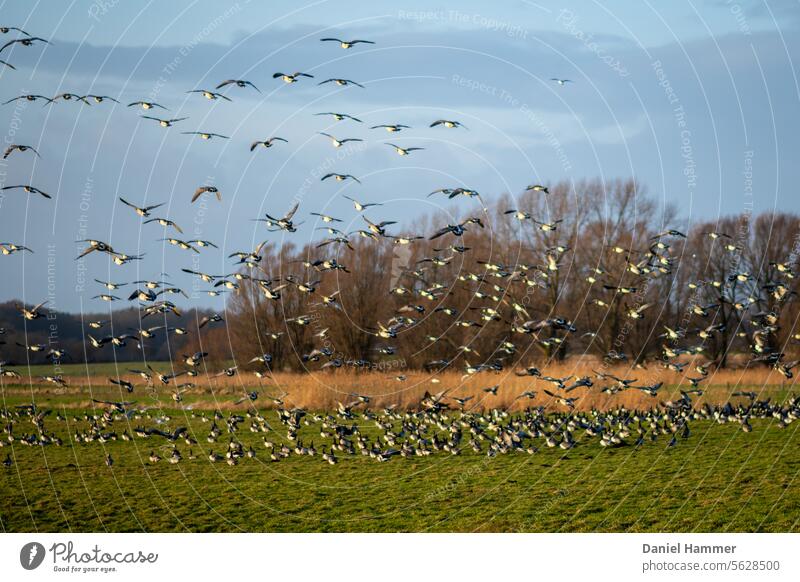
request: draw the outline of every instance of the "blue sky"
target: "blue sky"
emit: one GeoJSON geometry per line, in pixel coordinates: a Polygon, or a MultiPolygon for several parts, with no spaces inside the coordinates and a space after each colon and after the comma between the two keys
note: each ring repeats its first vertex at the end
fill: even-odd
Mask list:
{"type": "MultiPolygon", "coordinates": [[[[797,193],[800,89],[794,63],[800,47],[798,2],[729,1],[685,2],[369,2],[119,2],[100,0],[93,2],[0,2],[0,26],[17,26],[52,41],[52,46],[12,47],[0,55],[18,68],[0,72],[0,100],[24,93],[93,93],[117,97],[122,103],[0,106],[3,138],[37,147],[42,158],[15,154],[0,167],[3,185],[30,183],[56,196],[50,201],[8,193],[0,204],[0,239],[30,246],[37,253],[0,258],[4,273],[15,274],[0,283],[0,300],[20,298],[37,303],[51,277],[60,310],[93,309],[97,286],[83,285],[75,264],[76,239],[85,236],[109,241],[120,251],[148,253],[141,265],[109,266],[106,257],[89,257],[85,264],[91,277],[130,281],[191,265],[212,273],[230,272],[230,252],[251,248],[269,235],[251,218],[284,212],[296,197],[302,199],[300,218],[321,210],[350,219],[355,215],[342,194],[386,203],[381,215],[412,224],[415,216],[440,208],[425,194],[438,187],[466,185],[490,197],[507,192],[518,194],[529,182],[634,175],[657,199],[676,203],[689,222],[747,210],[800,210],[797,193]],[[154,240],[163,234],[155,225],[145,225],[116,199],[119,195],[140,204],[167,203],[162,211],[185,228],[187,238],[206,238],[220,245],[196,259],[154,240]],[[154,100],[170,108],[169,116],[190,118],[165,131],[124,104],[140,99],[154,100]],[[185,91],[210,87],[227,78],[250,79],[263,92],[234,88],[227,91],[233,102],[209,101],[185,91]],[[188,204],[195,187],[212,182],[223,192],[223,203],[188,204]],[[363,145],[346,151],[333,149],[316,131],[366,140],[363,145]],[[317,175],[325,168],[361,177],[363,184],[319,182],[317,175]],[[347,51],[317,39],[327,35],[376,41],[347,51]],[[310,71],[316,78],[288,86],[270,77],[275,72],[310,71]],[[365,124],[338,123],[312,113],[339,110],[362,118],[365,124]],[[277,135],[290,141],[268,150],[247,151],[251,141],[277,135]],[[429,122],[440,117],[460,119],[470,130],[429,129],[429,122]],[[328,76],[354,79],[367,88],[316,85],[328,76]],[[367,126],[401,122],[413,128],[391,136],[367,126]],[[222,133],[232,139],[204,141],[179,133],[198,130],[222,133]],[[401,159],[383,141],[426,149],[401,159]],[[563,87],[549,81],[552,76],[575,81],[563,87]]],[[[309,220],[292,239],[302,244],[314,234],[309,220]]],[[[191,287],[188,279],[174,275],[177,286],[191,287]]]]}

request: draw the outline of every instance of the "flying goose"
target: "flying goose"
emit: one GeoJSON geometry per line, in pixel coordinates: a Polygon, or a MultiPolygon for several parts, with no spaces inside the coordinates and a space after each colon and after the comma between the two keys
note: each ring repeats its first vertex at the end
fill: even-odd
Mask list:
{"type": "Polygon", "coordinates": [[[347,114],[342,113],[330,112],[314,113],[314,115],[318,116],[323,115],[329,115],[333,116],[336,121],[341,121],[345,119],[349,119],[361,123],[362,120],[347,114]]]}
{"type": "Polygon", "coordinates": [[[145,224],[156,222],[160,225],[164,227],[172,227],[178,232],[182,234],[183,230],[173,221],[165,218],[155,217],[157,218],[151,218],[142,222],[145,224]]]}
{"type": "Polygon", "coordinates": [[[386,145],[393,147],[398,155],[402,156],[406,156],[410,154],[410,152],[421,150],[423,150],[426,148],[418,147],[403,148],[394,144],[386,142],[386,145]]]}
{"type": "Polygon", "coordinates": [[[100,104],[107,100],[116,103],[120,102],[116,99],[110,96],[102,95],[89,94],[82,97],[85,99],[92,99],[95,103],[100,104]]]}
{"type": "Polygon", "coordinates": [[[329,38],[320,39],[321,42],[326,42],[331,41],[339,43],[339,44],[342,49],[347,49],[351,48],[355,45],[360,43],[365,44],[376,44],[372,41],[364,40],[351,40],[347,41],[336,38],[329,38]]]}
{"type": "Polygon", "coordinates": [[[561,86],[565,86],[568,83],[574,82],[569,79],[553,78],[549,79],[561,86]]]}
{"type": "Polygon", "coordinates": [[[52,199],[52,196],[41,190],[35,187],[28,185],[16,185],[14,186],[7,186],[0,188],[0,190],[4,190],[17,189],[22,188],[27,194],[38,194],[48,199],[52,199]]]}
{"type": "Polygon", "coordinates": [[[18,100],[24,99],[32,102],[36,101],[40,99],[50,102],[53,100],[43,95],[27,94],[26,95],[22,95],[12,98],[2,104],[6,105],[18,100]]]}
{"type": "Polygon", "coordinates": [[[549,190],[548,187],[538,184],[532,184],[527,186],[525,190],[528,191],[542,192],[545,194],[549,194],[549,190]]]}
{"type": "Polygon", "coordinates": [[[210,100],[223,99],[229,101],[233,101],[223,94],[211,91],[201,89],[199,90],[193,90],[187,91],[187,94],[198,93],[205,97],[205,98],[210,100]]]}
{"type": "Polygon", "coordinates": [[[291,74],[287,74],[279,72],[273,74],[273,78],[281,78],[284,82],[288,84],[297,82],[299,77],[313,78],[313,75],[305,73],[299,72],[295,72],[291,74]]]}
{"type": "Polygon", "coordinates": [[[167,128],[178,122],[188,119],[188,117],[177,118],[169,119],[164,119],[148,116],[142,116],[142,118],[157,121],[160,126],[167,128]]]}
{"type": "Polygon", "coordinates": [[[363,139],[355,138],[347,138],[339,140],[334,136],[324,132],[318,132],[318,134],[327,137],[331,140],[332,144],[335,148],[339,148],[346,143],[351,142],[363,142],[363,139]]]}
{"type": "Polygon", "coordinates": [[[404,129],[410,128],[410,126],[399,124],[382,124],[380,125],[373,126],[369,129],[376,129],[381,128],[386,129],[386,131],[391,133],[398,132],[404,129]]]}
{"type": "Polygon", "coordinates": [[[8,47],[18,43],[24,46],[32,46],[36,41],[42,42],[46,44],[51,44],[50,42],[42,38],[38,37],[26,37],[9,41],[3,45],[0,49],[0,53],[8,47]]]}
{"type": "Polygon", "coordinates": [[[31,146],[16,144],[12,144],[4,151],[3,159],[7,159],[13,151],[17,151],[24,152],[30,150],[35,153],[37,157],[41,157],[37,150],[31,146]]]}
{"type": "Polygon", "coordinates": [[[55,102],[60,99],[66,101],[70,101],[72,100],[79,101],[87,105],[91,105],[85,96],[81,96],[74,93],[67,92],[57,95],[51,99],[49,103],[44,105],[49,105],[55,102]]]}
{"type": "Polygon", "coordinates": [[[11,31],[16,31],[28,37],[32,36],[31,35],[23,30],[17,27],[7,27],[3,26],[1,27],[0,28],[0,33],[5,34],[9,33],[11,31]]]}
{"type": "Polygon", "coordinates": [[[266,222],[269,226],[273,226],[277,227],[277,230],[284,230],[288,232],[296,232],[296,225],[293,223],[292,219],[299,207],[299,202],[295,202],[292,208],[281,218],[276,218],[265,213],[266,219],[257,219],[260,221],[266,222]]]}
{"type": "Polygon", "coordinates": [[[144,217],[150,217],[150,211],[160,207],[166,203],[162,203],[150,206],[144,207],[139,207],[127,201],[121,197],[118,199],[124,204],[134,209],[137,215],[144,217]]]}
{"type": "Polygon", "coordinates": [[[195,191],[191,199],[191,203],[194,203],[202,194],[206,193],[210,193],[215,194],[218,200],[221,201],[221,194],[217,188],[213,186],[201,186],[195,191]]]}
{"type": "Polygon", "coordinates": [[[342,196],[346,199],[350,200],[353,204],[355,209],[359,212],[361,212],[367,208],[374,206],[382,206],[382,203],[362,203],[358,201],[353,198],[346,196],[342,196]]]}
{"type": "Polygon", "coordinates": [[[269,148],[273,146],[276,141],[280,141],[285,143],[289,143],[286,139],[279,137],[272,137],[262,141],[255,141],[251,144],[250,149],[251,152],[260,145],[265,148],[269,148]]]}
{"type": "Polygon", "coordinates": [[[354,81],[346,79],[338,78],[331,78],[317,84],[320,85],[326,84],[332,82],[339,86],[345,86],[354,85],[364,89],[364,85],[354,81]]]}
{"type": "Polygon", "coordinates": [[[34,252],[29,248],[23,245],[19,245],[14,243],[6,242],[2,242],[0,245],[0,252],[4,255],[8,256],[16,252],[22,252],[26,251],[32,253],[34,252]]]}
{"type": "Polygon", "coordinates": [[[202,140],[210,140],[215,137],[222,139],[229,139],[229,137],[224,135],[219,134],[210,132],[200,132],[195,131],[191,132],[181,132],[182,134],[187,135],[195,135],[199,136],[202,140]]]}
{"type": "Polygon", "coordinates": [[[351,179],[358,183],[361,183],[361,181],[353,175],[349,174],[328,173],[321,177],[321,181],[324,181],[329,178],[333,177],[337,181],[343,181],[347,179],[351,179]]]}
{"type": "Polygon", "coordinates": [[[165,110],[165,111],[169,109],[155,102],[141,101],[136,101],[127,105],[127,107],[138,106],[145,110],[149,110],[157,107],[165,110]]]}
{"type": "Polygon", "coordinates": [[[224,81],[215,87],[216,89],[220,89],[226,86],[233,84],[240,88],[244,88],[249,86],[256,90],[257,92],[261,93],[259,89],[251,82],[246,80],[229,79],[224,81]]]}
{"type": "Polygon", "coordinates": [[[460,128],[469,129],[464,125],[458,121],[453,120],[439,119],[430,124],[431,129],[432,128],[440,125],[447,128],[457,128],[462,127],[460,128]]]}

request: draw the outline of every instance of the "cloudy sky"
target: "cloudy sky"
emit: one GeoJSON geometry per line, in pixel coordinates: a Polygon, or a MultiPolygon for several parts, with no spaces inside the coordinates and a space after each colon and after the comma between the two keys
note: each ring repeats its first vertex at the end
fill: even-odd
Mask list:
{"type": "Polygon", "coordinates": [[[53,96],[64,92],[112,96],[122,104],[14,102],[0,107],[3,142],[33,145],[42,157],[18,152],[0,162],[1,185],[31,184],[55,196],[51,201],[6,190],[0,204],[0,241],[24,244],[36,252],[1,257],[0,299],[50,300],[59,310],[97,310],[95,277],[125,282],[169,272],[177,286],[192,287],[181,266],[218,274],[231,271],[230,252],[251,249],[263,239],[282,240],[252,220],[266,212],[280,215],[300,198],[298,244],[318,235],[307,212],[323,211],[354,221],[352,206],[341,195],[387,204],[374,217],[412,225],[414,217],[438,209],[442,201],[425,196],[438,187],[468,186],[491,198],[505,192],[519,195],[528,183],[635,176],[657,200],[679,204],[684,223],[750,210],[800,210],[795,184],[800,176],[800,86],[793,62],[800,53],[800,7],[797,1],[727,0],[656,2],[455,2],[255,1],[135,2],[66,2],[0,2],[1,26],[16,26],[53,43],[6,47],[0,57],[17,68],[0,71],[0,100],[28,93],[53,96]],[[220,245],[196,257],[158,241],[164,230],[142,221],[118,200],[119,195],[139,205],[165,203],[155,214],[171,218],[184,228],[186,239],[203,238],[220,245]],[[118,268],[100,255],[75,263],[81,237],[104,240],[128,254],[147,253],[143,262],[118,268]],[[250,79],[260,90],[231,88],[224,91],[233,101],[210,101],[188,90],[211,88],[226,78],[250,79]],[[155,101],[169,108],[156,116],[187,119],[166,130],[125,105],[136,100],[155,101]],[[366,140],[355,147],[334,150],[318,131],[366,140]],[[224,197],[188,204],[192,193],[201,184],[217,185],[224,197]],[[315,76],[289,86],[271,77],[274,72],[305,71],[315,76]],[[375,43],[344,50],[320,37],[372,39],[375,43]],[[363,184],[318,181],[326,171],[354,174],[363,184]],[[459,119],[469,130],[430,129],[428,124],[438,118],[459,119]],[[250,142],[274,135],[290,142],[250,153],[250,142]],[[365,121],[338,123],[313,113],[341,110],[365,121]],[[392,136],[368,126],[399,122],[412,128],[392,136]],[[353,79],[366,88],[316,85],[329,77],[353,79]],[[401,159],[385,142],[426,149],[401,159]],[[179,132],[201,130],[231,137],[206,141],[179,132]],[[564,87],[550,81],[552,77],[572,79],[564,87]]]}

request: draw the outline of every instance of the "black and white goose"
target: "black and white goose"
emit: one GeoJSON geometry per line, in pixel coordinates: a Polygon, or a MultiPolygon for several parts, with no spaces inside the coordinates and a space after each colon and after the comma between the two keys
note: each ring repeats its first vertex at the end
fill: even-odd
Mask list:
{"type": "Polygon", "coordinates": [[[200,94],[207,99],[210,100],[224,99],[230,102],[232,100],[226,96],[220,93],[203,89],[199,89],[197,90],[193,90],[187,91],[187,94],[193,94],[195,93],[200,94]]]}
{"type": "Polygon", "coordinates": [[[124,204],[134,209],[137,215],[144,217],[150,217],[150,211],[160,207],[164,205],[164,203],[143,207],[139,207],[127,201],[121,197],[118,199],[124,204]]]}
{"type": "Polygon", "coordinates": [[[349,142],[363,142],[363,139],[357,138],[352,138],[338,139],[332,135],[324,132],[318,132],[319,134],[328,138],[331,140],[333,147],[338,148],[345,144],[349,142]]]}
{"type": "Polygon", "coordinates": [[[37,157],[41,157],[39,153],[36,149],[31,146],[18,144],[10,144],[4,152],[3,159],[7,159],[14,151],[25,152],[29,150],[35,153],[37,157]]]}
{"type": "Polygon", "coordinates": [[[459,121],[452,120],[440,119],[431,123],[429,127],[434,128],[432,127],[442,126],[448,128],[459,128],[469,129],[459,121]]]}
{"type": "Polygon", "coordinates": [[[360,123],[363,121],[348,114],[333,112],[322,112],[320,113],[315,113],[314,116],[328,115],[333,116],[336,121],[341,121],[345,119],[349,119],[360,123]]]}
{"type": "Polygon", "coordinates": [[[288,143],[286,139],[279,137],[272,137],[265,140],[258,141],[254,141],[250,146],[250,152],[254,151],[258,146],[262,146],[265,148],[269,148],[274,146],[277,141],[288,143]]]}
{"type": "Polygon", "coordinates": [[[313,75],[301,72],[296,72],[289,74],[279,72],[273,73],[273,78],[281,78],[285,83],[289,84],[297,82],[299,77],[313,78],[313,75]]]}
{"type": "Polygon", "coordinates": [[[343,87],[353,85],[357,86],[361,88],[366,88],[362,84],[348,79],[338,78],[330,78],[317,84],[321,85],[329,83],[334,83],[339,86],[343,87]]]}
{"type": "Polygon", "coordinates": [[[330,37],[320,39],[321,42],[335,42],[339,43],[341,49],[349,49],[358,44],[376,44],[372,41],[358,39],[352,40],[343,40],[336,38],[330,37]]]}
{"type": "Polygon", "coordinates": [[[173,124],[177,123],[184,120],[189,119],[186,117],[167,119],[163,119],[150,116],[140,116],[144,119],[152,120],[158,122],[161,127],[169,128],[173,126],[173,124]]]}
{"type": "Polygon", "coordinates": [[[4,190],[20,189],[29,194],[37,194],[42,196],[48,199],[52,199],[52,196],[41,190],[37,188],[30,185],[15,185],[13,186],[7,186],[0,188],[0,190],[6,191],[4,190]]]}
{"type": "Polygon", "coordinates": [[[390,143],[386,143],[386,145],[393,147],[398,155],[403,156],[408,156],[411,152],[424,150],[426,148],[419,147],[415,147],[403,148],[395,144],[390,143]]]}
{"type": "Polygon", "coordinates": [[[215,87],[217,90],[230,85],[234,85],[240,88],[246,88],[247,86],[251,87],[257,91],[257,92],[261,93],[259,89],[251,82],[246,80],[234,79],[230,79],[224,81],[215,87]]]}

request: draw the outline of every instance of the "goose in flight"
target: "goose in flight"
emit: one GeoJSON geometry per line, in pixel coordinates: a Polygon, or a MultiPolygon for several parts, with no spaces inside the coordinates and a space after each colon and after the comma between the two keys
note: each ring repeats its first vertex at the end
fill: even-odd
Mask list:
{"type": "Polygon", "coordinates": [[[301,72],[296,72],[289,74],[278,72],[273,74],[273,78],[281,78],[285,83],[289,84],[297,82],[299,77],[313,78],[313,75],[301,72]]]}
{"type": "Polygon", "coordinates": [[[127,107],[138,106],[145,110],[149,110],[155,108],[160,108],[165,110],[169,110],[167,108],[155,102],[141,101],[136,101],[127,105],[127,107]]]}
{"type": "Polygon", "coordinates": [[[345,199],[350,200],[353,204],[355,209],[359,212],[361,212],[367,208],[374,206],[382,206],[382,203],[362,203],[352,198],[347,196],[343,196],[345,199]]]}
{"type": "Polygon", "coordinates": [[[0,28],[0,33],[5,34],[9,33],[11,31],[16,31],[28,37],[32,36],[31,35],[23,30],[17,27],[7,27],[3,26],[1,27],[0,28]]]}
{"type": "Polygon", "coordinates": [[[40,99],[47,101],[48,103],[53,101],[50,98],[42,95],[30,94],[22,95],[12,98],[2,104],[6,105],[18,100],[24,99],[32,102],[36,101],[40,99]]]}
{"type": "Polygon", "coordinates": [[[369,129],[377,129],[382,128],[386,130],[387,132],[392,133],[401,131],[403,129],[407,129],[411,127],[406,125],[400,124],[382,124],[380,125],[373,126],[369,129]]]}
{"type": "MultiPolygon", "coordinates": [[[[164,227],[172,227],[178,232],[182,234],[183,230],[173,221],[165,218],[155,217],[144,221],[143,224],[147,224],[149,223],[156,222],[160,225],[164,227]]],[[[150,209],[152,210],[152,206],[150,209]]]]}
{"type": "Polygon", "coordinates": [[[340,47],[343,49],[350,49],[355,45],[360,43],[363,44],[376,44],[372,41],[364,40],[355,39],[357,40],[349,40],[347,41],[336,38],[329,38],[320,39],[321,42],[328,42],[330,41],[339,43],[340,47]]]}
{"type": "Polygon", "coordinates": [[[323,222],[327,223],[338,222],[342,222],[342,220],[340,219],[335,218],[331,216],[319,213],[313,212],[311,212],[310,215],[315,216],[317,216],[321,218],[323,222]]]}
{"type": "Polygon", "coordinates": [[[353,85],[357,86],[361,88],[366,88],[361,84],[351,80],[339,78],[331,78],[321,82],[317,84],[321,85],[333,82],[337,85],[342,87],[346,86],[353,85]]]}
{"type": "Polygon", "coordinates": [[[218,200],[221,201],[221,194],[217,188],[213,186],[201,186],[196,190],[191,199],[191,203],[194,203],[202,194],[206,193],[210,193],[215,194],[218,200]]]}
{"type": "Polygon", "coordinates": [[[418,147],[403,148],[394,144],[390,143],[386,143],[386,145],[393,147],[398,155],[403,156],[408,156],[411,152],[416,151],[423,150],[426,148],[418,147]]]}
{"type": "Polygon", "coordinates": [[[107,100],[115,103],[119,103],[119,101],[112,97],[104,95],[99,95],[89,94],[82,97],[85,99],[91,99],[98,104],[102,103],[107,100]]]}
{"type": "Polygon", "coordinates": [[[324,115],[328,115],[333,116],[336,121],[341,121],[345,119],[349,119],[361,123],[362,120],[347,114],[342,113],[330,112],[323,112],[321,113],[316,113],[313,115],[317,116],[324,115]]]}
{"type": "Polygon", "coordinates": [[[195,131],[193,132],[181,132],[182,134],[187,135],[195,135],[199,136],[202,140],[211,140],[212,138],[229,139],[229,137],[224,135],[219,134],[210,132],[199,132],[195,131]]]}
{"type": "Polygon", "coordinates": [[[74,93],[66,92],[61,94],[57,95],[51,99],[49,103],[44,105],[48,105],[54,103],[60,99],[64,101],[71,101],[73,100],[82,102],[87,105],[91,105],[85,96],[81,96],[74,93]]]}
{"type": "Polygon", "coordinates": [[[337,181],[343,181],[347,179],[351,179],[360,184],[361,182],[359,179],[352,175],[348,174],[329,173],[324,175],[321,179],[322,182],[329,178],[333,177],[337,181]]]}
{"type": "Polygon", "coordinates": [[[32,46],[36,42],[42,42],[46,44],[51,44],[50,42],[42,38],[38,37],[26,37],[9,41],[3,45],[0,49],[0,54],[7,48],[17,43],[21,44],[23,46],[32,46]]]}
{"type": "Polygon", "coordinates": [[[256,90],[257,92],[261,93],[260,91],[252,82],[245,80],[230,79],[224,81],[215,87],[216,89],[220,89],[229,85],[233,84],[240,88],[245,88],[249,86],[256,90]]]}
{"type": "Polygon", "coordinates": [[[574,82],[572,80],[568,79],[554,78],[549,79],[561,86],[565,86],[568,83],[574,82]]]}
{"type": "Polygon", "coordinates": [[[24,319],[31,321],[43,317],[43,314],[38,311],[49,302],[46,300],[28,310],[24,305],[18,305],[17,308],[21,313],[24,319]]]}
{"type": "Polygon", "coordinates": [[[0,253],[7,256],[12,254],[16,252],[22,252],[26,251],[32,253],[34,252],[29,248],[23,245],[19,245],[14,243],[6,242],[2,242],[0,245],[0,253]]]}
{"type": "Polygon", "coordinates": [[[318,134],[327,137],[331,140],[332,144],[335,148],[339,148],[346,143],[351,142],[363,142],[363,139],[357,138],[352,138],[338,139],[332,135],[324,132],[318,132],[318,134]]]}
{"type": "Polygon", "coordinates": [[[16,144],[12,144],[6,149],[3,155],[3,159],[7,159],[14,151],[24,152],[29,150],[35,153],[37,157],[41,157],[39,153],[36,149],[31,146],[16,144]]]}
{"type": "Polygon", "coordinates": [[[178,122],[188,119],[188,117],[177,118],[169,119],[164,119],[148,116],[141,116],[142,118],[157,121],[160,126],[167,128],[178,122]]]}
{"type": "Polygon", "coordinates": [[[680,231],[673,229],[668,229],[651,237],[651,241],[669,236],[677,237],[686,239],[688,237],[680,231]]]}
{"type": "Polygon", "coordinates": [[[525,190],[527,191],[542,192],[545,194],[549,194],[549,190],[548,187],[538,184],[531,184],[533,185],[528,185],[525,190]]]}
{"type": "Polygon", "coordinates": [[[266,219],[259,219],[259,221],[265,222],[270,226],[275,226],[279,230],[284,230],[288,232],[296,232],[296,226],[293,222],[292,219],[299,207],[299,202],[295,202],[292,208],[281,218],[276,218],[265,213],[266,219]]]}
{"type": "Polygon", "coordinates": [[[14,186],[7,186],[0,188],[2,191],[13,189],[23,189],[25,193],[32,194],[38,194],[48,199],[52,199],[52,196],[41,190],[35,187],[28,185],[16,185],[14,186]]]}
{"type": "Polygon", "coordinates": [[[160,207],[164,205],[165,203],[144,207],[139,207],[127,201],[121,197],[118,199],[124,204],[134,209],[137,214],[142,217],[150,217],[150,211],[160,207]]]}
{"type": "Polygon", "coordinates": [[[255,150],[259,145],[263,146],[265,148],[269,148],[273,146],[277,140],[285,143],[289,143],[286,139],[279,137],[271,137],[266,140],[260,141],[255,141],[251,144],[250,149],[251,152],[255,150]]]}
{"type": "Polygon", "coordinates": [[[431,129],[432,128],[440,125],[447,128],[456,128],[460,127],[465,129],[469,129],[459,121],[440,119],[430,124],[431,129]]]}
{"type": "Polygon", "coordinates": [[[223,99],[228,101],[232,101],[231,99],[224,95],[220,93],[215,92],[202,89],[197,90],[193,90],[187,91],[187,94],[198,93],[204,97],[209,100],[223,99]]]}

